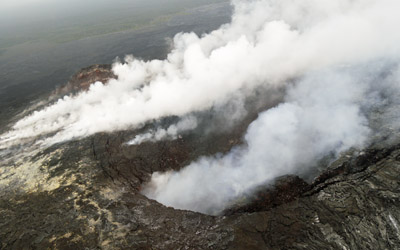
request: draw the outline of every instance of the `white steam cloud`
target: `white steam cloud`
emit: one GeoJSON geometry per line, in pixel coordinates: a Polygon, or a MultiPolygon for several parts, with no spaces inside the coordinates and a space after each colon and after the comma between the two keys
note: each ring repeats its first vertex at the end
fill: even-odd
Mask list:
{"type": "MultiPolygon", "coordinates": [[[[398,99],[395,95],[379,100],[375,98],[371,100],[366,97],[378,96],[383,93],[373,85],[378,84],[371,78],[370,71],[379,74],[372,66],[359,72],[343,68],[328,72],[322,72],[311,74],[301,81],[293,88],[289,90],[285,102],[271,109],[260,114],[259,118],[250,125],[245,137],[246,145],[235,148],[226,156],[202,158],[178,172],[154,173],[151,182],[144,187],[143,193],[147,196],[169,206],[212,214],[217,214],[231,204],[239,197],[248,195],[257,187],[285,174],[301,174],[315,166],[316,162],[328,154],[336,154],[354,147],[362,147],[367,141],[372,132],[368,125],[368,121],[361,111],[372,112],[373,106],[382,111],[386,101],[398,99]]],[[[400,71],[396,70],[394,78],[386,80],[386,88],[390,85],[399,92],[400,71]]],[[[396,115],[399,118],[399,110],[396,115]]]]}
{"type": "MultiPolygon", "coordinates": [[[[91,85],[89,90],[72,97],[66,96],[55,103],[22,119],[14,125],[13,129],[0,137],[0,148],[37,136],[51,134],[44,144],[50,144],[91,135],[98,132],[138,128],[147,122],[170,116],[186,116],[193,112],[210,110],[239,96],[241,101],[252,94],[259,88],[274,86],[286,86],[288,90],[285,102],[260,114],[259,118],[250,125],[245,137],[246,145],[235,148],[226,155],[199,159],[178,172],[155,173],[150,183],[144,187],[144,194],[167,205],[206,213],[217,214],[237,198],[250,192],[259,185],[267,183],[281,175],[306,171],[327,154],[337,154],[352,147],[362,147],[371,137],[381,133],[382,119],[389,119],[390,128],[384,131],[394,131],[398,126],[398,103],[395,93],[399,93],[400,79],[397,65],[400,60],[400,32],[396,32],[400,24],[400,0],[256,0],[251,1],[233,1],[234,11],[231,22],[210,33],[200,37],[193,33],[177,34],[173,41],[173,49],[165,60],[145,61],[129,57],[122,63],[116,63],[112,69],[118,78],[105,84],[98,82],[91,85]],[[293,87],[286,83],[295,81],[293,87]]],[[[132,144],[176,136],[179,132],[196,126],[182,126],[178,124],[174,127],[141,135],[133,140],[132,144]]],[[[240,117],[243,112],[239,111],[231,117],[240,117]]]]}
{"type": "Polygon", "coordinates": [[[257,1],[233,1],[234,11],[231,23],[201,37],[193,33],[177,34],[174,39],[173,49],[166,60],[143,61],[129,57],[125,63],[117,63],[113,69],[119,80],[112,80],[106,85],[99,82],[92,85],[88,91],[73,97],[65,97],[57,102],[17,122],[9,133],[2,135],[0,140],[4,143],[51,133],[56,133],[47,143],[54,143],[91,135],[95,133],[135,128],[149,121],[172,115],[181,116],[191,112],[209,109],[218,101],[226,100],[239,91],[244,95],[261,85],[270,85],[283,84],[286,79],[300,76],[309,71],[340,64],[351,64],[379,57],[394,56],[399,55],[400,33],[394,29],[400,22],[400,16],[397,11],[400,7],[400,2],[396,0],[304,0],[300,1],[286,0],[261,0],[257,1]]]}
{"type": "Polygon", "coordinates": [[[171,139],[171,140],[175,139],[179,136],[179,132],[180,133],[197,128],[198,123],[197,122],[197,118],[193,116],[188,116],[179,121],[177,124],[170,125],[167,129],[158,128],[156,131],[152,131],[142,134],[135,136],[135,138],[127,143],[129,145],[138,145],[144,142],[149,141],[157,141],[165,139],[171,139]]]}

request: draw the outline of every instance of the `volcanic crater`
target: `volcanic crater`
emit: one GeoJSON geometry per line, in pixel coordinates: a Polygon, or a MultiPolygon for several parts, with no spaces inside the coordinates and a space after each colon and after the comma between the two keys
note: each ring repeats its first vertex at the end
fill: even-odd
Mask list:
{"type": "MultiPolygon", "coordinates": [[[[259,111],[276,105],[281,97],[256,104],[241,122],[225,131],[203,133],[201,123],[197,132],[183,133],[178,139],[143,143],[139,145],[126,145],[127,140],[155,125],[150,123],[140,129],[108,133],[99,133],[90,137],[54,145],[39,153],[28,162],[29,167],[39,166],[32,186],[25,185],[25,190],[3,193],[0,200],[0,216],[1,220],[0,245],[2,249],[72,249],[265,249],[335,249],[339,248],[366,249],[377,247],[383,249],[396,248],[400,243],[396,218],[400,217],[397,205],[400,200],[399,186],[400,146],[388,146],[378,143],[363,151],[349,151],[333,162],[310,183],[297,176],[282,176],[272,185],[260,186],[253,196],[241,199],[217,216],[208,215],[167,207],[142,195],[140,191],[143,184],[149,181],[152,173],[181,169],[200,156],[227,152],[243,143],[242,137],[248,125],[256,118],[259,111]]],[[[64,94],[67,89],[72,93],[87,89],[88,83],[99,80],[104,81],[114,76],[108,65],[96,65],[84,69],[73,76],[67,85],[52,95],[64,94]]],[[[160,122],[165,125],[173,123],[177,118],[169,117],[160,122]]],[[[206,118],[207,126],[211,122],[222,122],[206,118]]],[[[2,173],[2,182],[10,177],[2,173]]],[[[17,181],[8,185],[18,185],[17,181]]]]}

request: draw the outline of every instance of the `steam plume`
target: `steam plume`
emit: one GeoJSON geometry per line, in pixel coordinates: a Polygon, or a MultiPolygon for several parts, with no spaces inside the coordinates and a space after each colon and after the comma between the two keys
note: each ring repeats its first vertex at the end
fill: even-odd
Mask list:
{"type": "MultiPolygon", "coordinates": [[[[200,37],[193,33],[177,34],[173,41],[173,49],[165,60],[144,61],[128,56],[124,63],[116,63],[112,69],[119,78],[105,84],[98,82],[93,84],[88,91],[73,97],[66,96],[55,103],[18,121],[11,131],[1,136],[0,141],[4,146],[41,135],[54,134],[44,142],[50,144],[91,135],[98,132],[121,130],[140,127],[147,122],[169,116],[184,116],[194,112],[208,110],[237,96],[244,99],[261,87],[286,86],[288,90],[285,102],[274,108],[261,113],[258,119],[251,124],[245,136],[246,145],[234,149],[227,155],[199,159],[179,172],[155,173],[151,182],[143,189],[146,195],[168,205],[209,213],[218,213],[237,198],[250,192],[258,185],[266,183],[281,175],[306,171],[314,162],[328,154],[337,154],[352,147],[362,147],[374,137],[389,133],[399,128],[398,102],[394,94],[399,93],[399,77],[400,33],[396,31],[400,23],[400,0],[256,0],[252,1],[233,1],[234,11],[231,22],[210,33],[200,37]],[[292,86],[287,83],[293,81],[297,82],[292,86]]],[[[148,139],[158,139],[156,134],[144,135],[148,139]]]]}
{"type": "Polygon", "coordinates": [[[127,143],[129,145],[138,145],[144,142],[149,141],[158,141],[164,139],[175,139],[177,138],[179,133],[184,132],[188,130],[191,130],[197,127],[197,121],[196,117],[192,116],[188,116],[179,121],[177,124],[170,125],[167,129],[164,129],[160,128],[155,131],[151,131],[144,134],[137,135],[135,138],[127,143]]]}
{"type": "MultiPolygon", "coordinates": [[[[248,195],[258,186],[272,181],[277,177],[287,174],[302,174],[314,166],[318,160],[329,154],[337,155],[341,152],[353,147],[362,148],[368,140],[369,136],[374,132],[368,125],[368,120],[363,112],[371,113],[373,107],[380,110],[379,116],[383,116],[385,112],[383,107],[387,101],[397,99],[395,94],[388,96],[384,99],[380,98],[369,99],[366,97],[379,96],[384,90],[376,86],[377,82],[375,76],[380,75],[380,71],[373,68],[379,66],[375,63],[366,68],[360,66],[355,69],[342,68],[331,71],[314,73],[306,77],[289,90],[285,102],[276,107],[260,114],[259,118],[250,125],[245,137],[246,145],[235,148],[228,154],[222,157],[214,157],[202,158],[178,172],[154,173],[151,182],[144,187],[143,193],[147,196],[157,200],[162,203],[176,208],[187,209],[210,214],[217,214],[232,203],[239,197],[248,195]]],[[[384,79],[379,79],[387,88],[390,84],[398,94],[400,80],[399,69],[395,69],[394,76],[384,79]]]]}
{"type": "Polygon", "coordinates": [[[399,55],[400,33],[393,30],[400,22],[400,17],[397,12],[400,6],[400,2],[396,0],[336,0],[305,0],[301,1],[285,0],[260,0],[258,1],[233,1],[234,11],[231,23],[224,25],[219,29],[200,37],[193,33],[177,34],[174,39],[173,49],[166,60],[143,61],[129,56],[125,62],[115,64],[113,69],[118,78],[105,85],[99,82],[93,84],[88,91],[73,97],[66,97],[47,107],[17,122],[11,131],[1,136],[3,143],[50,133],[56,133],[47,143],[53,143],[91,135],[98,132],[120,130],[139,127],[148,121],[172,115],[181,116],[194,111],[205,110],[239,92],[244,96],[260,85],[281,85],[288,79],[299,76],[311,70],[315,70],[339,64],[351,64],[379,57],[395,56],[399,55]]]}

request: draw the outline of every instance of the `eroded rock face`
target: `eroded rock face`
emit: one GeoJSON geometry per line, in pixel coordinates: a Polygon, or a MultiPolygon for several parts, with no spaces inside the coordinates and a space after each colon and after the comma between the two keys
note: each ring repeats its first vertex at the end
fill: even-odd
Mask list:
{"type": "MultiPolygon", "coordinates": [[[[30,174],[24,181],[9,181],[21,173],[6,174],[0,173],[0,184],[6,187],[0,193],[0,249],[209,249],[397,249],[400,245],[400,146],[374,146],[362,152],[349,152],[333,163],[310,184],[295,176],[287,176],[277,180],[276,185],[263,188],[245,204],[238,204],[219,216],[211,216],[166,207],[140,194],[141,184],[149,179],[152,172],[181,168],[202,155],[209,155],[219,152],[228,152],[233,146],[240,145],[242,136],[248,125],[256,116],[256,112],[247,116],[240,124],[224,132],[204,134],[185,134],[173,141],[148,142],[137,146],[128,146],[124,143],[142,130],[93,135],[89,138],[60,144],[39,152],[32,158],[24,160],[25,165],[1,166],[15,168],[25,175],[30,174]]],[[[87,86],[83,82],[78,86],[87,86]]]]}

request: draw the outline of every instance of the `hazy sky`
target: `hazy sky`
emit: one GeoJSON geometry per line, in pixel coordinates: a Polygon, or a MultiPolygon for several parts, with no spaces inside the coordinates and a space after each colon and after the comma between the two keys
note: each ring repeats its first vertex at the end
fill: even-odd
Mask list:
{"type": "Polygon", "coordinates": [[[200,6],[204,4],[226,1],[229,0],[171,0],[167,1],[163,0],[87,0],[83,1],[77,0],[23,0],[19,1],[11,0],[0,0],[0,49],[6,43],[13,43],[32,40],[57,33],[62,33],[64,36],[70,34],[76,34],[78,29],[92,30],[96,28],[95,34],[103,32],[107,33],[111,30],[125,29],[127,25],[140,24],[144,22],[148,22],[157,17],[176,12],[186,8],[200,6]],[[105,28],[99,27],[107,25],[105,28]],[[4,41],[4,39],[9,39],[9,41],[4,41]]]}
{"type": "MultiPolygon", "coordinates": [[[[24,0],[20,1],[8,0],[0,0],[0,12],[2,16],[10,20],[23,19],[17,21],[23,22],[35,18],[38,20],[60,18],[71,16],[82,13],[109,9],[111,11],[119,6],[123,9],[127,5],[135,6],[139,8],[145,3],[145,1],[139,0],[130,1],[122,0],[111,1],[107,0],[88,0],[84,1],[74,0],[24,0]],[[114,5],[114,8],[110,7],[114,5]]],[[[147,2],[154,2],[158,0],[151,0],[147,2]]]]}
{"type": "MultiPolygon", "coordinates": [[[[114,1],[106,0],[88,0],[84,1],[72,0],[23,0],[16,1],[14,0],[0,0],[0,8],[3,10],[14,10],[20,8],[35,8],[47,6],[52,6],[56,7],[62,5],[74,5],[78,4],[81,6],[86,6],[89,4],[96,4],[96,5],[105,3],[116,4],[124,2],[136,3],[147,2],[142,0],[118,0],[114,1]]],[[[148,2],[153,2],[159,0],[150,0],[148,2]]]]}
{"type": "Polygon", "coordinates": [[[11,0],[2,0],[0,3],[0,8],[3,10],[8,9],[6,10],[12,9],[18,7],[25,6],[29,6],[38,4],[42,4],[48,2],[52,2],[48,0],[21,0],[17,1],[11,0]]]}

